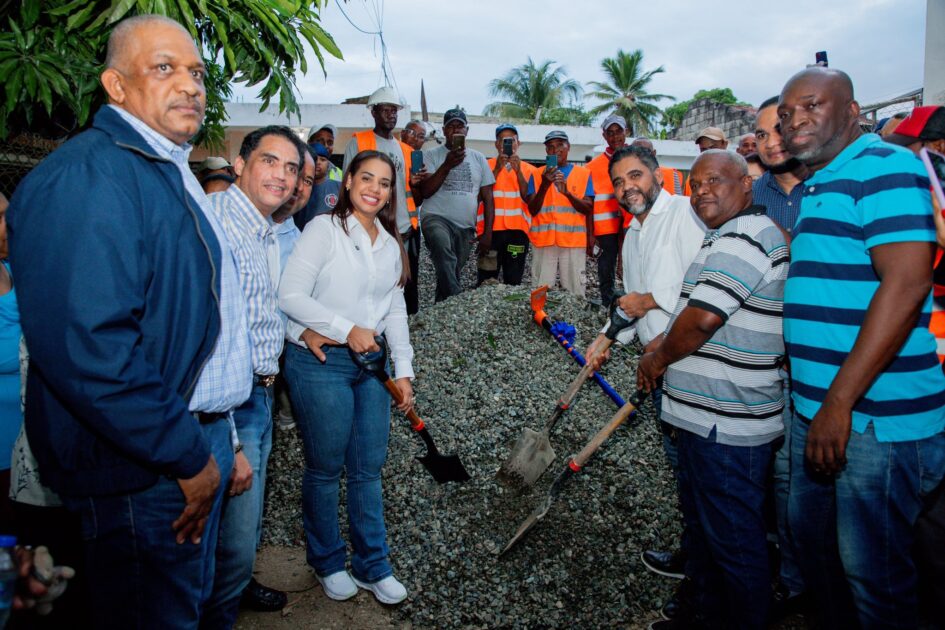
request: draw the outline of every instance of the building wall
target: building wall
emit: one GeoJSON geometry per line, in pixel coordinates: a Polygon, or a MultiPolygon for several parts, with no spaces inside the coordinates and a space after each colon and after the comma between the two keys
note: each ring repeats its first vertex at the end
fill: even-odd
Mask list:
{"type": "Polygon", "coordinates": [[[945,27],[945,0],[927,0],[927,6],[925,52],[923,104],[928,105],[945,105],[945,27]]]}
{"type": "Polygon", "coordinates": [[[721,128],[729,140],[733,141],[742,135],[755,130],[755,109],[717,103],[706,98],[695,101],[690,106],[680,126],[670,138],[675,140],[694,141],[699,131],[709,126],[721,128]]]}

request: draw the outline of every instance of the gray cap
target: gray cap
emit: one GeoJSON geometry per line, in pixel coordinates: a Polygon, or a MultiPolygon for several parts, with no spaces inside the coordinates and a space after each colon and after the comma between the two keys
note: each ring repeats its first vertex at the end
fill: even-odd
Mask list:
{"type": "Polygon", "coordinates": [[[468,124],[466,113],[458,107],[447,110],[444,114],[443,121],[444,126],[455,120],[460,120],[464,125],[468,124]]]}
{"type": "Polygon", "coordinates": [[[198,171],[223,169],[232,166],[225,158],[216,156],[205,158],[198,166],[198,171]]]}
{"type": "Polygon", "coordinates": [[[331,132],[333,137],[337,137],[337,130],[335,126],[330,124],[317,125],[317,124],[311,127],[306,139],[309,139],[321,130],[326,129],[331,132]]]}
{"type": "Polygon", "coordinates": [[[616,114],[613,114],[604,119],[601,129],[606,131],[612,124],[617,124],[625,131],[629,128],[624,117],[616,114]]]}
{"type": "Polygon", "coordinates": [[[560,139],[569,142],[569,138],[565,132],[560,130],[555,130],[550,132],[545,136],[544,143],[547,143],[552,140],[556,139],[560,139]]]}

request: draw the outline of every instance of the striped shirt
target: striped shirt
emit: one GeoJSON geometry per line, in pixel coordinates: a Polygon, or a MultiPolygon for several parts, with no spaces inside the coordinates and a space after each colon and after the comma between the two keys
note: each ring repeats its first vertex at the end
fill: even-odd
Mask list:
{"type": "Polygon", "coordinates": [[[240,284],[246,303],[253,370],[257,375],[271,375],[279,372],[278,359],[282,351],[285,328],[279,313],[274,279],[279,277],[279,253],[275,235],[269,223],[235,183],[222,192],[209,195],[212,208],[227,234],[237,263],[240,284]]]}
{"type": "Polygon", "coordinates": [[[741,446],[752,446],[769,443],[783,433],[782,413],[784,402],[781,377],[778,368],[784,356],[782,333],[782,302],[784,283],[788,273],[788,250],[783,233],[765,214],[764,206],[752,206],[731,219],[717,229],[708,231],[699,252],[686,273],[681,294],[669,326],[669,332],[683,310],[689,306],[715,313],[724,323],[704,345],[688,356],[670,365],[665,375],[662,420],[706,438],[715,428],[717,443],[741,446]]]}
{"type": "Polygon", "coordinates": [[[159,156],[173,162],[181,173],[187,193],[197,203],[209,222],[220,245],[222,255],[219,269],[221,276],[219,302],[221,322],[220,332],[212,353],[201,371],[189,404],[189,411],[219,413],[231,411],[248,399],[252,388],[252,370],[244,300],[238,284],[236,268],[227,236],[210,207],[210,202],[189,167],[188,157],[192,148],[190,144],[178,145],[156,132],[122,108],[112,106],[115,111],[139,133],[159,156]]]}
{"type": "MultiPolygon", "coordinates": [[[[870,248],[896,242],[935,242],[928,178],[920,161],[909,151],[883,142],[876,134],[865,134],[841,151],[832,162],[804,182],[802,207],[791,247],[793,261],[785,293],[785,339],[792,370],[793,400],[798,414],[812,419],[823,402],[828,389],[852,348],[880,282],[872,266],[870,248]]],[[[900,350],[853,408],[852,429],[862,434],[871,421],[878,441],[908,441],[926,438],[945,429],[945,379],[935,356],[936,344],[930,331],[931,293],[922,306],[922,313],[900,350]]]]}
{"type": "Polygon", "coordinates": [[[790,233],[794,229],[800,209],[803,187],[802,183],[797,183],[789,194],[785,194],[781,187],[770,171],[766,171],[753,185],[753,203],[765,206],[767,215],[777,224],[790,233]]]}

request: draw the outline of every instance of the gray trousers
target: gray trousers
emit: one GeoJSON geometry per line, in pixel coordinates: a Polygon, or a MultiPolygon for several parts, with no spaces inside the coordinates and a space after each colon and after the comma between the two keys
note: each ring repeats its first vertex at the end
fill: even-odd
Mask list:
{"type": "Polygon", "coordinates": [[[429,215],[421,219],[421,230],[435,269],[436,281],[435,302],[439,302],[449,297],[462,292],[462,270],[468,259],[472,248],[475,232],[473,228],[463,228],[438,215],[429,215]]]}

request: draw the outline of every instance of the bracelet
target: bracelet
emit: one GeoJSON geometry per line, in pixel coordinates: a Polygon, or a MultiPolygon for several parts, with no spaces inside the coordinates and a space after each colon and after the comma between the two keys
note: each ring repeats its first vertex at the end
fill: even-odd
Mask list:
{"type": "Polygon", "coordinates": [[[242,443],[238,443],[234,448],[234,454],[236,454],[242,451],[243,449],[243,445],[242,443]]]}

